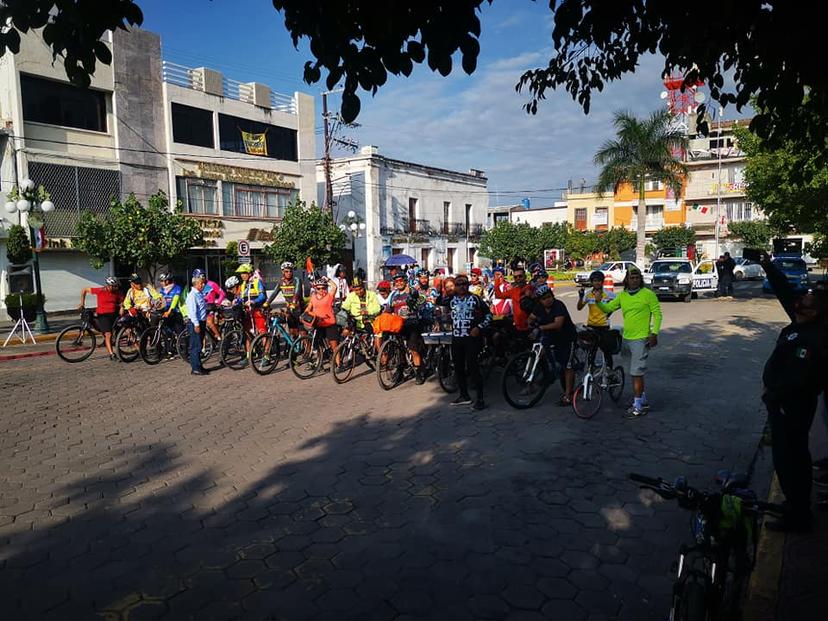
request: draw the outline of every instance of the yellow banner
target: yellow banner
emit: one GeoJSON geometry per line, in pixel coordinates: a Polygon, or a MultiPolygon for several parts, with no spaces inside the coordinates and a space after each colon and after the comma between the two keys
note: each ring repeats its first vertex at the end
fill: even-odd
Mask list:
{"type": "Polygon", "coordinates": [[[246,153],[253,155],[262,155],[267,156],[266,132],[257,134],[246,132],[240,129],[242,136],[246,153]]]}

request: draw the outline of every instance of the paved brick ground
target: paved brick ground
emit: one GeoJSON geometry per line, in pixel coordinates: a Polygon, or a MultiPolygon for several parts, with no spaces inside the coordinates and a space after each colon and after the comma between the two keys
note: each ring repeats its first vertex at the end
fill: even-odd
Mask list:
{"type": "Polygon", "coordinates": [[[625,478],[629,471],[672,477],[682,473],[701,483],[721,467],[747,468],[765,422],[759,398],[759,373],[782,316],[770,299],[664,305],[668,318],[659,349],[652,355],[652,415],[639,421],[622,421],[619,411],[607,407],[592,421],[578,420],[569,410],[552,407],[556,389],[535,410],[513,412],[499,398],[499,377],[491,379],[492,407],[481,413],[451,408],[435,383],[382,392],[371,375],[338,387],[326,376],[303,382],[284,371],[262,379],[249,372],[219,371],[206,378],[193,378],[179,361],[153,367],[112,363],[99,356],[81,365],[66,365],[53,356],[0,363],[0,390],[5,402],[0,419],[0,592],[3,618],[149,618],[406,619],[418,617],[449,619],[663,620],[668,603],[671,562],[688,525],[685,513],[640,491],[625,478]]]}

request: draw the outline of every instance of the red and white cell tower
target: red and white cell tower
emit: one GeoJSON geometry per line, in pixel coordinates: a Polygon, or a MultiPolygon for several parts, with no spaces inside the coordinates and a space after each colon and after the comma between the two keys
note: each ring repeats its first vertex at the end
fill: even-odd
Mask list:
{"type": "Polygon", "coordinates": [[[664,76],[663,82],[666,90],[661,93],[661,98],[666,101],[668,109],[677,124],[687,131],[690,125],[689,121],[690,115],[695,114],[699,104],[704,101],[704,94],[697,89],[704,84],[701,80],[683,87],[685,75],[676,73],[664,76]]]}

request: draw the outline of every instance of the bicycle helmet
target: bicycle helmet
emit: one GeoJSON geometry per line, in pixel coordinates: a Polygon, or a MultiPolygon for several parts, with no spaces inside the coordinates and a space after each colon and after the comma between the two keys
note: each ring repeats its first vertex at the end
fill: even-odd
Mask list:
{"type": "Polygon", "coordinates": [[[315,279],[314,279],[312,283],[313,287],[321,287],[323,286],[327,288],[328,284],[328,279],[325,277],[321,276],[315,279]]]}
{"type": "Polygon", "coordinates": [[[280,268],[282,270],[294,270],[295,268],[294,263],[293,263],[289,261],[285,261],[281,263],[280,268]]]}
{"type": "Polygon", "coordinates": [[[237,274],[245,273],[253,273],[253,267],[250,263],[240,264],[239,267],[235,270],[237,274]]]}
{"type": "Polygon", "coordinates": [[[535,276],[540,272],[543,270],[542,265],[538,262],[533,262],[528,266],[527,271],[534,276],[535,276]]]}
{"type": "Polygon", "coordinates": [[[196,279],[205,277],[205,275],[204,271],[199,268],[197,268],[193,271],[192,275],[192,279],[196,279]]]}
{"type": "Polygon", "coordinates": [[[537,297],[541,297],[549,293],[553,293],[549,286],[544,283],[540,285],[535,289],[537,297]]]}
{"type": "Polygon", "coordinates": [[[118,280],[115,276],[110,276],[105,279],[105,284],[109,286],[117,286],[118,284],[118,280]]]}
{"type": "Polygon", "coordinates": [[[589,277],[590,282],[591,281],[597,279],[602,281],[602,283],[604,279],[604,275],[602,271],[596,270],[591,273],[589,277]]]}
{"type": "Polygon", "coordinates": [[[391,287],[391,283],[390,282],[386,280],[381,280],[377,285],[377,290],[380,291],[390,291],[391,287]]]}
{"type": "Polygon", "coordinates": [[[240,279],[237,276],[233,275],[226,279],[224,284],[226,289],[232,289],[240,285],[241,283],[240,279]]]}
{"type": "MultiPolygon", "coordinates": [[[[173,280],[173,278],[171,274],[166,272],[162,272],[159,276],[159,280],[162,281],[169,281],[173,280]]],[[[196,278],[196,276],[193,277],[196,278]]]]}
{"type": "Polygon", "coordinates": [[[350,285],[352,289],[359,288],[364,288],[365,286],[364,280],[358,277],[354,277],[350,285]]]}
{"type": "Polygon", "coordinates": [[[128,277],[128,281],[131,283],[142,283],[142,279],[138,274],[134,273],[128,277]]]}
{"type": "Polygon", "coordinates": [[[425,276],[429,276],[431,275],[428,269],[422,268],[417,271],[417,277],[425,275],[425,276]]]}

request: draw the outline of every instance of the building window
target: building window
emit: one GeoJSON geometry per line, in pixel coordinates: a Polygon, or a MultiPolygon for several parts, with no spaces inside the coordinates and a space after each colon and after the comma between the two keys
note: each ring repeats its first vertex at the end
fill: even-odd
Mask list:
{"type": "Polygon", "coordinates": [[[502,222],[508,222],[509,220],[509,214],[507,213],[497,213],[493,215],[494,224],[496,225],[502,222]]]}
{"type": "Polygon", "coordinates": [[[587,227],[587,208],[575,208],[575,229],[579,231],[584,231],[587,227]]]}
{"type": "Polygon", "coordinates": [[[654,191],[663,189],[663,185],[661,181],[657,180],[645,180],[645,191],[654,191]]]}
{"type": "Polygon", "coordinates": [[[451,210],[451,202],[447,201],[443,201],[443,223],[447,226],[450,220],[451,210]]]}
{"type": "Polygon", "coordinates": [[[447,248],[447,267],[450,273],[454,273],[455,269],[454,262],[455,252],[455,248],[447,248]]]}
{"type": "Polygon", "coordinates": [[[465,204],[465,220],[464,222],[465,232],[468,233],[471,219],[471,215],[472,205],[470,204],[465,204]]]}
{"type": "Polygon", "coordinates": [[[213,115],[211,111],[201,109],[176,103],[171,104],[173,142],[209,148],[214,148],[213,115]]]}
{"type": "Polygon", "coordinates": [[[277,219],[283,217],[287,206],[298,199],[298,191],[290,188],[279,188],[238,184],[226,182],[223,185],[223,212],[225,216],[250,218],[255,219],[277,219]]]}
{"type": "Polygon", "coordinates": [[[217,182],[199,179],[192,179],[184,177],[177,177],[176,181],[177,187],[177,198],[183,202],[187,213],[207,215],[218,215],[218,205],[217,182]]]}
{"type": "Polygon", "coordinates": [[[429,264],[430,248],[421,248],[421,256],[420,267],[425,269],[429,269],[429,264]]]}
{"type": "Polygon", "coordinates": [[[728,202],[725,204],[727,220],[732,221],[740,221],[751,220],[753,215],[752,203],[748,202],[728,202]]]}
{"type": "Polygon", "coordinates": [[[476,252],[476,248],[470,247],[468,249],[468,263],[469,263],[473,266],[475,262],[476,252]]]}
{"type": "Polygon", "coordinates": [[[101,91],[79,88],[72,85],[32,76],[20,74],[24,120],[100,132],[107,132],[106,103],[106,94],[101,91]]]}
{"type": "Polygon", "coordinates": [[[416,232],[416,227],[418,200],[417,198],[409,198],[408,211],[408,225],[409,232],[416,232]]]}
{"type": "Polygon", "coordinates": [[[297,140],[297,134],[295,130],[223,114],[219,114],[219,127],[220,149],[239,153],[251,153],[249,146],[246,146],[243,136],[243,132],[250,134],[264,134],[265,153],[260,156],[276,159],[292,161],[298,161],[297,140]]]}
{"type": "Polygon", "coordinates": [[[593,221],[594,227],[596,231],[603,231],[608,229],[608,208],[596,208],[594,214],[593,221]]]}

